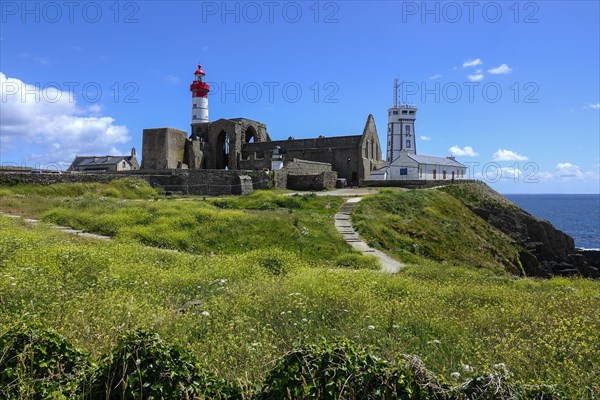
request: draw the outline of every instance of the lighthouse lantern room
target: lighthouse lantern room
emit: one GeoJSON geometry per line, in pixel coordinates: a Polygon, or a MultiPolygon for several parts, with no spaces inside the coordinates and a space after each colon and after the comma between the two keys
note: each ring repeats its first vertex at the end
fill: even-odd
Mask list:
{"type": "Polygon", "coordinates": [[[205,81],[205,73],[202,69],[201,65],[198,65],[198,67],[194,74],[194,80],[190,86],[190,90],[192,93],[192,124],[208,123],[208,94],[210,91],[210,86],[205,81]]]}

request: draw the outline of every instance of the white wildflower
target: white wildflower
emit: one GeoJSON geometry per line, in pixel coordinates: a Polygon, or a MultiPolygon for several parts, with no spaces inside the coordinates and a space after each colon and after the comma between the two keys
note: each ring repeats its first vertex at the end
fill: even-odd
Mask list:
{"type": "Polygon", "coordinates": [[[206,317],[208,317],[210,315],[208,311],[204,311],[200,314],[206,317]]]}
{"type": "Polygon", "coordinates": [[[368,325],[367,329],[372,330],[376,329],[375,328],[375,326],[373,325],[368,325]]]}
{"type": "Polygon", "coordinates": [[[454,379],[456,380],[460,379],[461,376],[459,372],[453,372],[449,375],[454,379]]]}

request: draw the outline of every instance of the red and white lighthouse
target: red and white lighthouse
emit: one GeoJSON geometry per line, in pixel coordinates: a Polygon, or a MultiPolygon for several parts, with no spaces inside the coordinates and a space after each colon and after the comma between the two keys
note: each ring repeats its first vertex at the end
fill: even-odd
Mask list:
{"type": "Polygon", "coordinates": [[[192,124],[205,123],[209,122],[208,117],[208,94],[210,90],[210,86],[205,81],[205,73],[202,69],[201,65],[198,65],[198,67],[194,74],[194,80],[190,86],[190,90],[192,93],[192,124]]]}

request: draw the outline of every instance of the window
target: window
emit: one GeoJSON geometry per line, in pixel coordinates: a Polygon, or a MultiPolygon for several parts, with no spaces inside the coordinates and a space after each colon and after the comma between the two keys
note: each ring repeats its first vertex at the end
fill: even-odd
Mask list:
{"type": "Polygon", "coordinates": [[[195,102],[193,105],[193,108],[197,108],[197,104],[195,102]]]}
{"type": "Polygon", "coordinates": [[[411,127],[410,125],[406,125],[405,128],[405,130],[406,134],[410,135],[411,133],[411,127]]]}
{"type": "Polygon", "coordinates": [[[415,111],[410,111],[409,114],[415,114],[415,111]]]}
{"type": "Polygon", "coordinates": [[[399,173],[401,175],[408,175],[408,169],[406,168],[400,168],[399,173]]]}
{"type": "Polygon", "coordinates": [[[433,178],[434,180],[438,177],[436,175],[437,173],[435,169],[431,172],[433,172],[433,178]]]}
{"type": "Polygon", "coordinates": [[[197,119],[197,116],[195,115],[193,115],[193,119],[197,119]]]}
{"type": "Polygon", "coordinates": [[[411,147],[411,142],[412,141],[408,140],[406,142],[406,147],[409,148],[411,147]]]}
{"type": "Polygon", "coordinates": [[[402,110],[402,114],[407,114],[407,110],[402,110]]]}
{"type": "Polygon", "coordinates": [[[393,115],[398,115],[398,111],[393,111],[393,115]]]}
{"type": "Polygon", "coordinates": [[[446,172],[444,169],[443,174],[443,179],[446,179],[446,172]]]}

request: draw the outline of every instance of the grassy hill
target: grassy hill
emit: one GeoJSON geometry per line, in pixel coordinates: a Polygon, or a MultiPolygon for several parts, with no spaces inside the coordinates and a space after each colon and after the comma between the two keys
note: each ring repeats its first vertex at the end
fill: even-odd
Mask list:
{"type": "MultiPolygon", "coordinates": [[[[59,351],[103,368],[122,354],[138,354],[142,346],[153,361],[163,363],[173,359],[168,354],[190,354],[196,361],[188,361],[180,376],[203,376],[197,383],[202,386],[209,375],[238,387],[241,398],[277,398],[277,384],[298,384],[307,393],[321,386],[309,386],[315,376],[340,389],[327,371],[343,376],[348,371],[398,385],[393,376],[403,376],[408,386],[422,378],[443,389],[438,398],[464,398],[469,390],[483,398],[506,398],[511,391],[515,398],[533,398],[526,384],[553,384],[557,387],[544,389],[548,399],[561,391],[563,398],[592,399],[600,395],[600,313],[600,283],[583,278],[519,279],[504,271],[515,271],[513,240],[471,213],[463,203],[442,190],[390,191],[364,199],[355,209],[355,221],[371,242],[410,264],[401,273],[389,275],[365,269],[355,270],[336,267],[336,259],[351,253],[334,230],[332,216],[342,200],[326,197],[290,197],[264,192],[241,198],[154,201],[154,194],[141,201],[107,197],[97,190],[69,197],[30,192],[34,189],[13,187],[0,198],[0,209],[22,209],[51,221],[76,224],[87,229],[110,229],[116,240],[108,242],[82,238],[0,216],[0,347],[0,354],[17,354],[12,358],[0,358],[0,379],[9,379],[30,395],[14,397],[32,398],[37,383],[66,378],[60,389],[65,394],[76,375],[50,375],[50,365],[63,359],[26,352],[44,336],[38,328],[50,329],[63,336],[66,344],[52,335],[43,343],[56,345],[59,351]],[[12,359],[36,361],[45,380],[35,381],[30,368],[9,366],[12,359]],[[398,366],[408,353],[419,357],[436,378],[415,367],[398,366]],[[352,345],[389,361],[384,366],[352,345]],[[502,387],[498,394],[482,394],[483,387],[502,387]],[[12,340],[23,325],[31,333],[12,340]],[[293,236],[306,226],[308,234],[293,236]],[[383,241],[385,228],[391,237],[383,241]]],[[[150,384],[167,385],[160,377],[150,384]]],[[[356,398],[347,392],[342,398],[356,398]]]]}
{"type": "Polygon", "coordinates": [[[353,213],[354,225],[361,235],[370,245],[386,251],[405,262],[418,265],[428,259],[448,265],[458,265],[489,269],[500,272],[508,271],[514,274],[522,273],[514,240],[481,219],[460,201],[454,197],[440,190],[416,190],[404,191],[385,189],[380,194],[367,197],[356,206],[353,213]]]}

